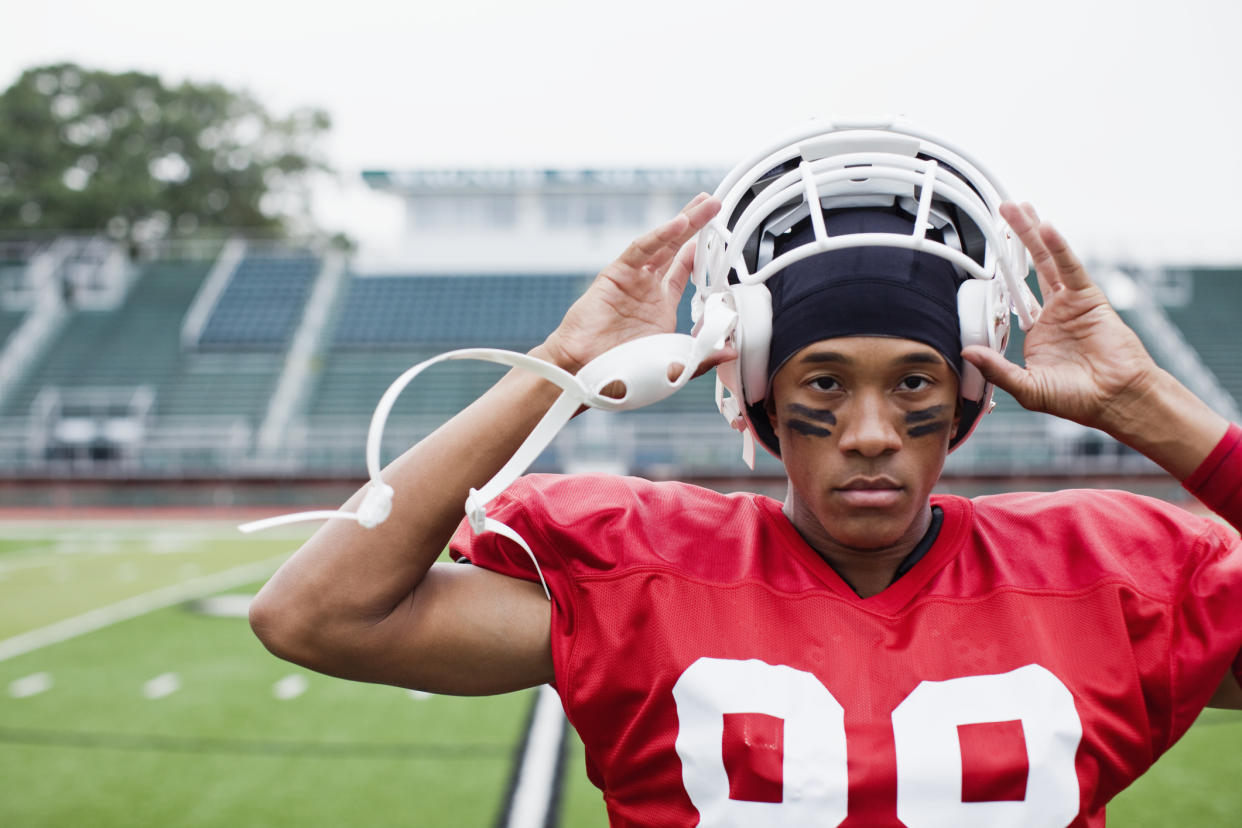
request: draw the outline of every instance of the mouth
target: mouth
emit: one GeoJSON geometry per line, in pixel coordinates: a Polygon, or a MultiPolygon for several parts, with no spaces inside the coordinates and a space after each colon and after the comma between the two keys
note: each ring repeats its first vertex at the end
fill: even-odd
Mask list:
{"type": "Polygon", "coordinates": [[[851,479],[833,491],[848,505],[863,508],[881,508],[895,505],[903,496],[904,488],[900,483],[886,476],[870,477],[859,476],[851,479]]]}

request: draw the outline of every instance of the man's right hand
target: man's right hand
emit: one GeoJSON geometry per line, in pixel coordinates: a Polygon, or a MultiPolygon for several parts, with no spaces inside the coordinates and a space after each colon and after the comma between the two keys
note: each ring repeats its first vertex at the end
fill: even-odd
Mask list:
{"type": "Polygon", "coordinates": [[[688,203],[678,215],[661,226],[639,237],[613,262],[602,270],[585,293],[570,307],[560,325],[545,341],[541,349],[546,357],[569,372],[575,373],[594,358],[618,345],[647,335],[673,332],[676,327],[676,309],[691,272],[695,250],[691,238],[717,214],[721,206],[719,200],[701,193],[688,203]]]}

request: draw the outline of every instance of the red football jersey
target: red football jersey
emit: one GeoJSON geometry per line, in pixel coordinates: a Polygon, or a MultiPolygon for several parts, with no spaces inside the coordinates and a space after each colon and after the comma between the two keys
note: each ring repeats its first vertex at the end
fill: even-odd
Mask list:
{"type": "MultiPolygon", "coordinates": [[[[1080,491],[967,498],[935,496],[945,518],[935,543],[907,574],[878,595],[862,600],[804,541],[773,500],[747,493],[727,496],[686,485],[604,476],[532,476],[516,483],[488,511],[520,533],[538,557],[552,594],[552,649],[557,689],[586,749],[589,777],[602,789],[613,826],[1100,826],[1107,802],[1149,767],[1194,721],[1242,649],[1242,548],[1234,532],[1165,504],[1121,492],[1080,491]]],[[[533,580],[531,561],[516,545],[494,534],[473,537],[464,524],[453,541],[454,552],[501,573],[533,580]]]]}

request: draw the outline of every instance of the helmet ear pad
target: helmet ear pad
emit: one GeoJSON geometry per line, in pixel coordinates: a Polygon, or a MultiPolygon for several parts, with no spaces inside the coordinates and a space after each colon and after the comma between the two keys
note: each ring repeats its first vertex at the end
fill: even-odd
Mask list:
{"type": "MultiPolygon", "coordinates": [[[[1010,326],[1009,299],[1004,280],[999,277],[988,280],[968,279],[958,288],[958,315],[963,349],[973,345],[982,346],[1003,355],[1008,341],[1010,326]]],[[[977,425],[983,414],[990,410],[993,388],[973,364],[963,359],[959,393],[962,409],[958,430],[950,442],[950,450],[967,438],[977,425]]]]}
{"type": "MultiPolygon", "coordinates": [[[[732,285],[729,289],[738,318],[733,335],[733,343],[738,355],[736,362],[720,373],[724,384],[739,401],[741,413],[756,439],[775,456],[780,457],[779,443],[772,428],[765,406],[769,383],[767,368],[772,332],[772,296],[764,284],[732,285]]],[[[958,289],[957,300],[962,347],[981,345],[1003,354],[1009,333],[1009,301],[1003,280],[966,279],[958,289]]],[[[954,448],[972,432],[984,413],[990,408],[993,387],[971,363],[963,360],[959,391],[960,419],[958,428],[950,442],[950,449],[954,448]]]]}
{"type": "Polygon", "coordinates": [[[735,285],[730,288],[738,318],[735,330],[735,347],[739,355],[738,364],[741,398],[746,405],[762,401],[766,396],[768,381],[767,375],[771,341],[773,312],[771,294],[766,284],[735,285]]]}

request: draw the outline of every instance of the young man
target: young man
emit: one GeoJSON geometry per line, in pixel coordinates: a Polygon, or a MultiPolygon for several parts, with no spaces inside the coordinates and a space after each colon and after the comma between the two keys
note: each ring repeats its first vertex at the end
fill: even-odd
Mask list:
{"type": "MultiPolygon", "coordinates": [[[[458,529],[452,549],[476,566],[432,564],[459,525],[462,503],[507,461],[558,395],[558,388],[517,371],[384,471],[396,494],[391,518],[370,531],[340,520],[325,525],[273,578],[252,604],[252,627],[268,647],[282,657],[334,675],[443,693],[487,695],[553,682],[587,749],[588,773],[604,792],[613,825],[1100,825],[1106,804],[1177,739],[1207,703],[1239,707],[1242,666],[1242,547],[1235,532],[1156,502],[1122,493],[1075,492],[968,499],[930,494],[965,414],[959,383],[970,365],[1028,407],[1102,429],[1156,461],[1238,528],[1242,522],[1242,435],[1153,363],[1059,236],[1026,206],[1000,209],[1035,260],[1045,309],[1026,337],[1026,368],[1018,368],[993,350],[958,340],[954,269],[919,252],[862,249],[807,258],[769,280],[773,326],[765,392],[749,416],[764,420],[789,476],[786,502],[627,478],[532,476],[511,487],[490,510],[527,540],[547,577],[549,602],[526,555],[507,539],[458,529]]],[[[534,353],[572,373],[614,345],[674,328],[674,312],[696,255],[688,242],[721,208],[718,200],[700,195],[670,222],[636,240],[596,281],[534,353]]],[[[858,207],[825,218],[875,232],[892,212],[858,207]]]]}

